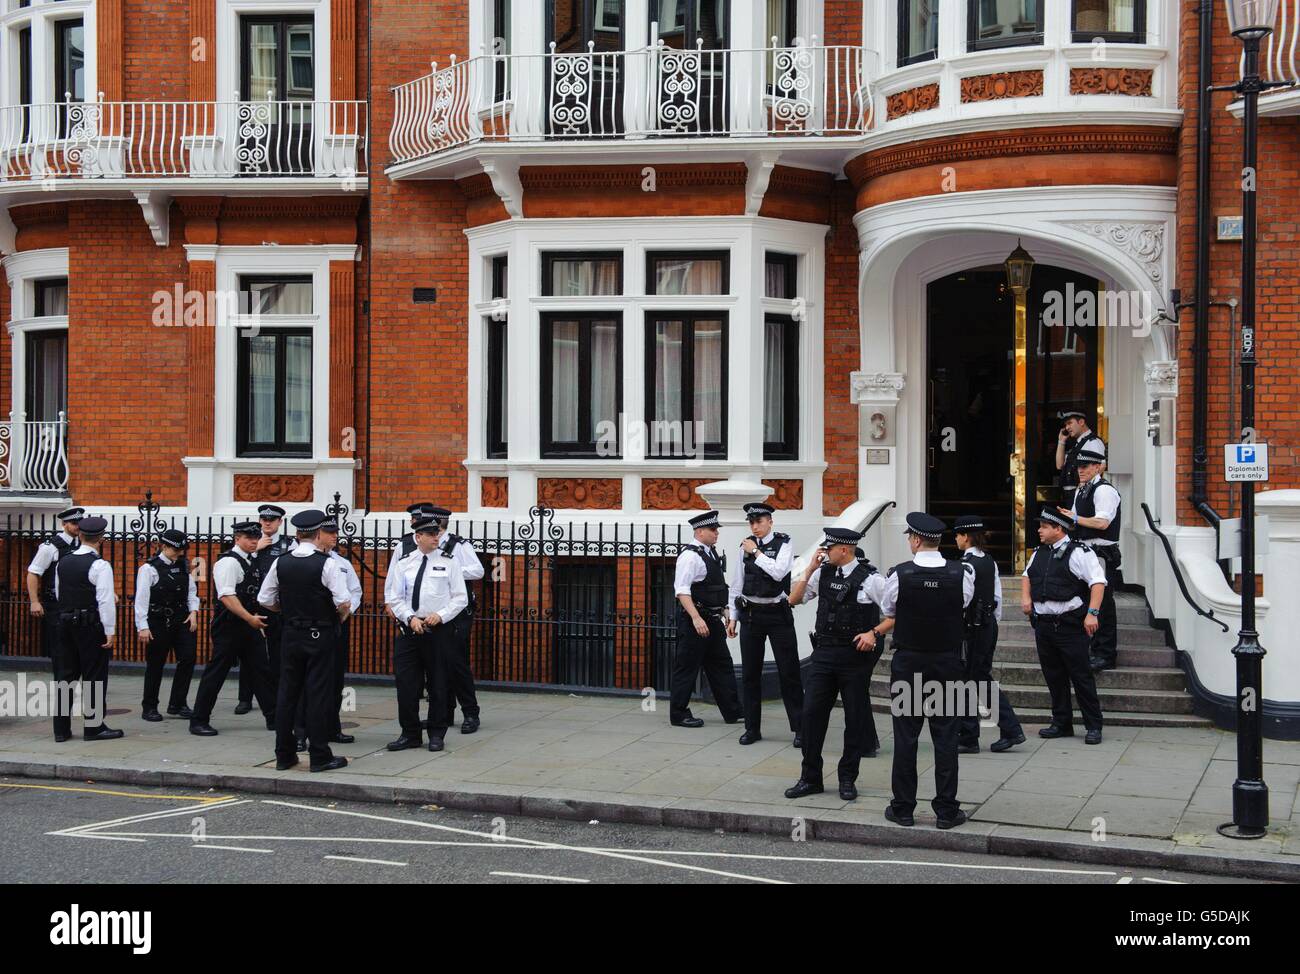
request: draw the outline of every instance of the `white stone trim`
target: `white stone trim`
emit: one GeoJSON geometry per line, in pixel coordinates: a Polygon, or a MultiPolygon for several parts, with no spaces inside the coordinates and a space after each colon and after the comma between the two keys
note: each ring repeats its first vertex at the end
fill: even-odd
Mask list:
{"type": "Polygon", "coordinates": [[[25,8],[15,8],[0,16],[0,106],[12,106],[18,104],[20,89],[18,47],[18,30],[30,24],[32,32],[32,99],[34,103],[62,102],[64,92],[54,92],[54,47],[56,36],[54,23],[61,20],[82,18],[85,44],[85,99],[92,102],[98,95],[96,5],[94,0],[32,0],[32,5],[25,8]]]}
{"type": "Polygon", "coordinates": [[[5,324],[8,332],[11,356],[10,391],[10,411],[16,413],[24,411],[26,400],[26,333],[68,328],[68,316],[34,317],[34,282],[48,278],[69,277],[69,253],[67,248],[50,248],[15,253],[1,260],[10,292],[11,319],[5,324]]]}

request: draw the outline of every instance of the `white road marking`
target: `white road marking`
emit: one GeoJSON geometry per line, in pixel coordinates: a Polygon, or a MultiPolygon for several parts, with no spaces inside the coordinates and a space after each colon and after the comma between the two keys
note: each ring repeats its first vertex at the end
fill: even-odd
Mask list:
{"type": "Polygon", "coordinates": [[[76,837],[115,841],[145,843],[148,841],[144,838],[136,838],[124,836],[108,835],[103,835],[95,833],[87,833],[71,832],[66,833],[67,837],[76,837]]]}
{"type": "MultiPolygon", "coordinates": [[[[234,835],[207,833],[206,840],[237,841],[249,840],[279,842],[345,842],[421,846],[509,849],[532,849],[537,847],[513,841],[462,841],[407,839],[380,837],[296,835],[292,836],[259,834],[243,835],[234,835]]],[[[150,838],[170,838],[191,840],[195,837],[189,832],[173,833],[124,832],[109,834],[124,836],[141,836],[146,840],[150,838]]]]}
{"type": "MultiPolygon", "coordinates": [[[[531,839],[514,839],[534,848],[558,849],[663,866],[668,868],[705,873],[723,877],[770,884],[788,885],[787,881],[735,873],[655,859],[643,856],[531,839]]],[[[348,810],[315,806],[272,800],[262,800],[262,804],[267,804],[316,812],[356,817],[395,824],[425,828],[488,839],[493,838],[490,833],[410,819],[402,819],[348,810]]]]}
{"type": "Polygon", "coordinates": [[[578,878],[537,874],[524,873],[500,871],[491,871],[489,875],[501,877],[531,879],[559,882],[564,882],[582,884],[588,884],[590,880],[583,878],[578,878]]]}
{"type": "Polygon", "coordinates": [[[270,849],[219,845],[214,845],[204,842],[195,842],[192,848],[219,849],[229,851],[270,854],[274,851],[270,849]]]}
{"type": "Polygon", "coordinates": [[[1117,881],[1117,885],[1132,884],[1132,876],[1123,876],[1117,881]]]}
{"type": "Polygon", "coordinates": [[[1184,885],[1187,884],[1181,881],[1167,880],[1150,877],[1142,877],[1142,881],[1152,883],[1174,885],[1184,885]]]}
{"type": "Polygon", "coordinates": [[[335,855],[326,855],[322,858],[329,860],[384,865],[402,867],[406,867],[409,863],[396,861],[379,859],[355,857],[335,855]]]}
{"type": "Polygon", "coordinates": [[[65,835],[90,832],[115,826],[126,825],[189,814],[194,815],[201,815],[215,809],[226,808],[241,804],[250,803],[251,799],[232,799],[203,805],[190,805],[177,808],[117,818],[100,822],[84,824],[46,833],[50,835],[65,835]]]}

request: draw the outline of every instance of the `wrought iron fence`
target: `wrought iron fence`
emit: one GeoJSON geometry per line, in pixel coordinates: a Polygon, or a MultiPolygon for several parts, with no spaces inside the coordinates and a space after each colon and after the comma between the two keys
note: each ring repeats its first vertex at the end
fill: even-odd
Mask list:
{"type": "MultiPolygon", "coordinates": [[[[677,632],[672,564],[687,539],[679,526],[556,522],[552,509],[536,507],[525,522],[454,519],[449,529],[470,541],[486,569],[483,580],[469,583],[476,602],[470,642],[475,679],[485,683],[667,690],[677,632]]],[[[112,565],[118,600],[115,661],[144,662],[144,648],[135,637],[134,608],[136,572],[157,549],[158,533],[170,527],[180,528],[191,539],[188,551],[200,595],[199,661],[208,659],[208,626],[214,601],[207,573],[214,560],[230,546],[230,526],[238,517],[165,517],[149,492],[134,515],[112,515],[100,555],[112,565]]],[[[363,587],[363,605],[351,623],[349,672],[364,675],[389,675],[396,625],[384,610],[383,588],[392,552],[407,528],[403,521],[356,518],[337,498],[328,510],[340,520],[339,553],[351,560],[363,587]]],[[[50,516],[9,514],[0,526],[0,656],[37,657],[45,654],[40,621],[30,614],[25,571],[38,545],[61,528],[50,516]]]]}

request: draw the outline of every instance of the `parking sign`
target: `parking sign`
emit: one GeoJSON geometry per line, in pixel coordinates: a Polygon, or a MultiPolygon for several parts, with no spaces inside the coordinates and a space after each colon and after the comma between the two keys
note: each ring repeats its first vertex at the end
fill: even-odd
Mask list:
{"type": "Polygon", "coordinates": [[[1266,482],[1268,478],[1268,444],[1260,443],[1225,444],[1225,482],[1266,482]]]}

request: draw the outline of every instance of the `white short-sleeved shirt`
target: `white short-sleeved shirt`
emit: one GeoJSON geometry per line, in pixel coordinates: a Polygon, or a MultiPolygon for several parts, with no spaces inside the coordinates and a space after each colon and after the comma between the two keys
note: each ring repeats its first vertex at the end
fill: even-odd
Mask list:
{"type": "MultiPolygon", "coordinates": [[[[818,598],[820,583],[823,573],[828,570],[835,572],[846,579],[858,566],[858,562],[854,560],[843,566],[838,567],[825,563],[818,567],[810,577],[803,595],[803,603],[818,598]]],[[[875,604],[880,605],[884,596],[885,583],[884,576],[879,572],[872,572],[860,585],[856,594],[856,601],[861,604],[875,604]]]]}
{"type": "MultiPolygon", "coordinates": [[[[1118,512],[1121,502],[1121,498],[1117,489],[1108,482],[1099,485],[1093,492],[1094,517],[1105,519],[1108,522],[1113,522],[1118,512]]],[[[1117,543],[1106,539],[1095,538],[1088,541],[1089,545],[1109,545],[1117,543]]],[[[1078,492],[1076,491],[1071,507],[1071,513],[1077,517],[1078,492]]],[[[1103,479],[1099,473],[1088,483],[1095,484],[1103,479]]]]}
{"type": "MultiPolygon", "coordinates": [[[[1097,584],[1106,584],[1105,572],[1096,554],[1084,546],[1077,546],[1070,553],[1069,568],[1072,573],[1090,586],[1097,584]]],[[[1076,596],[1067,601],[1046,601],[1033,603],[1035,612],[1040,615],[1059,615],[1082,607],[1084,603],[1080,597],[1076,596]]],[[[1043,550],[1054,551],[1071,541],[1068,537],[1063,537],[1049,548],[1043,544],[1036,548],[1021,576],[1028,578],[1030,566],[1043,550]]]]}
{"type": "MultiPolygon", "coordinates": [[[[351,595],[344,577],[336,561],[327,557],[321,572],[321,582],[330,593],[335,606],[351,604],[351,595]]],[[[279,605],[279,583],[277,567],[280,559],[276,558],[262,583],[258,595],[258,603],[271,609],[279,605]]],[[[283,557],[305,558],[319,552],[316,546],[309,541],[301,541],[283,557]]]]}
{"type": "MultiPolygon", "coordinates": [[[[92,557],[96,559],[88,571],[88,580],[94,585],[99,616],[106,636],[112,636],[115,632],[115,594],[112,567],[109,562],[101,558],[90,547],[83,545],[77,551],[69,553],[65,558],[81,558],[92,557]]],[[[59,597],[59,579],[57,571],[55,577],[55,597],[59,597]]]]}
{"type": "MultiPolygon", "coordinates": [[[[149,629],[148,618],[152,588],[159,580],[158,570],[151,564],[147,562],[140,566],[136,581],[136,595],[134,605],[134,614],[137,631],[143,631],[149,629]]],[[[192,573],[189,577],[187,603],[189,611],[197,611],[201,605],[197,592],[196,583],[192,573]]],[[[172,564],[171,559],[160,553],[158,557],[166,564],[172,564]]]]}

